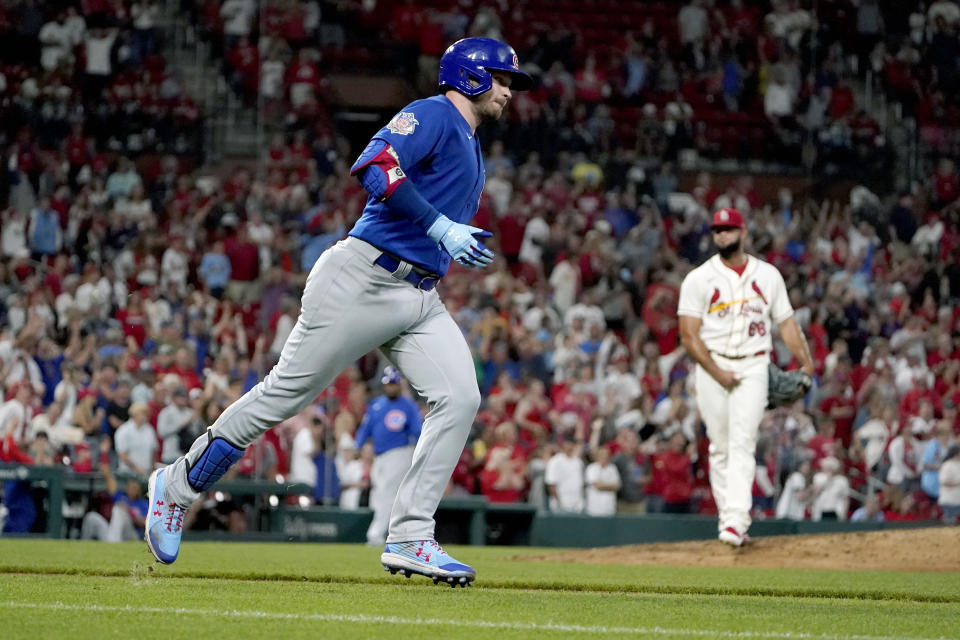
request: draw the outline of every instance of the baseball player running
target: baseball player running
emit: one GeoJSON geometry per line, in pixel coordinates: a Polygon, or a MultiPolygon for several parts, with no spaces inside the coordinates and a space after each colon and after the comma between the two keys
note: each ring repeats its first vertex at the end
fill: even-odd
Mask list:
{"type": "Polygon", "coordinates": [[[509,45],[489,38],[466,38],[451,45],[441,58],[439,77],[441,94],[408,104],[375,134],[351,169],[369,193],[365,209],[348,237],[320,256],[307,278],[297,323],[284,345],[279,362],[263,381],[230,406],[182,458],[150,475],[146,541],[157,561],[172,564],[179,553],[184,511],[200,494],[210,489],[261,433],[300,411],[350,363],[377,347],[391,360],[430,407],[408,471],[399,484],[381,562],[390,572],[417,573],[457,586],[473,582],[475,569],[450,557],[434,540],[434,513],[461,453],[481,399],[471,354],[463,336],[434,289],[453,259],[468,267],[485,268],[494,255],[479,241],[490,233],[466,224],[476,212],[484,182],[482,155],[475,128],[483,121],[499,119],[511,97],[511,90],[529,89],[533,80],[519,69],[517,56],[509,45]]]}
{"type": "Polygon", "coordinates": [[[401,375],[395,367],[389,366],[384,369],[381,382],[384,386],[384,394],[371,401],[356,434],[356,446],[359,451],[369,439],[373,442],[375,456],[371,471],[370,505],[375,513],[367,532],[367,543],[373,545],[385,544],[391,510],[402,478],[410,467],[416,442],[421,433],[422,423],[419,408],[410,398],[401,395],[401,375]]]}
{"type": "Polygon", "coordinates": [[[719,513],[719,540],[737,548],[749,540],[751,492],[755,471],[755,449],[759,425],[767,403],[769,354],[772,348],[772,325],[779,327],[781,336],[806,373],[812,376],[814,367],[806,341],[793,315],[782,275],[772,265],[744,252],[743,245],[747,235],[743,215],[735,209],[720,209],[714,214],[711,229],[718,253],[688,274],[682,282],[678,306],[679,326],[682,342],[697,365],[695,377],[697,403],[709,437],[710,482],[719,513]]]}

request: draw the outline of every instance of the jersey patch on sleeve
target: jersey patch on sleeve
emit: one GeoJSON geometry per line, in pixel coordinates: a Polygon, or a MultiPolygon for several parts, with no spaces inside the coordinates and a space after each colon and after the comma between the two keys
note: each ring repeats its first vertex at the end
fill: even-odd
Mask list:
{"type": "Polygon", "coordinates": [[[420,124],[413,112],[400,112],[392,118],[387,125],[387,129],[393,133],[401,135],[409,135],[413,134],[417,125],[420,124]]]}

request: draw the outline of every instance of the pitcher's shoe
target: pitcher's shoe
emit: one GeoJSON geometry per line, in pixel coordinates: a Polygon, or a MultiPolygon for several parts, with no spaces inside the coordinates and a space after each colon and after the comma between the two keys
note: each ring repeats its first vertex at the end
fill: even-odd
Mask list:
{"type": "Polygon", "coordinates": [[[154,471],[149,478],[148,487],[148,497],[149,509],[145,524],[145,539],[152,554],[159,563],[170,564],[177,559],[182,533],[182,525],[185,512],[185,508],[166,500],[165,495],[165,468],[154,471]]]}
{"type": "Polygon", "coordinates": [[[434,539],[408,542],[387,543],[381,556],[381,562],[385,570],[393,574],[399,573],[409,578],[414,573],[433,579],[435,584],[442,581],[453,587],[459,586],[466,587],[474,581],[476,573],[473,568],[457,561],[444,551],[434,539]]]}
{"type": "Polygon", "coordinates": [[[744,545],[748,537],[740,533],[734,527],[727,527],[719,533],[718,538],[720,541],[733,547],[738,548],[744,545]]]}

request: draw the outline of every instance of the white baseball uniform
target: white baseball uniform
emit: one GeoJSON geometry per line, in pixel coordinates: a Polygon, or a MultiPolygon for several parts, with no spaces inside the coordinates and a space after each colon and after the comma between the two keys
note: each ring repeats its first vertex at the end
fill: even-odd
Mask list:
{"type": "Polygon", "coordinates": [[[686,276],[681,286],[677,314],[701,319],[699,335],[719,367],[736,373],[740,384],[728,391],[699,365],[695,375],[697,403],[709,437],[710,482],[719,513],[719,531],[731,527],[744,534],[750,526],[751,490],[755,472],[755,449],[758,430],[767,402],[768,366],[773,327],[791,317],[793,312],[782,276],[775,267],[753,256],[747,256],[747,263],[742,274],[723,264],[719,255],[715,255],[686,276]]]}

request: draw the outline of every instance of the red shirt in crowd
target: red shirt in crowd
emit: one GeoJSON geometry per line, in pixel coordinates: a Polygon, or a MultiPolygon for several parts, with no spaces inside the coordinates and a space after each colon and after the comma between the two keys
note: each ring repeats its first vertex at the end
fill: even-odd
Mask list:
{"type": "Polygon", "coordinates": [[[259,276],[259,253],[256,244],[248,240],[242,240],[236,236],[231,236],[224,241],[224,250],[231,264],[231,279],[243,282],[255,281],[259,276]]]}
{"type": "Polygon", "coordinates": [[[852,433],[852,427],[856,414],[856,404],[854,398],[848,398],[842,395],[836,395],[825,398],[820,405],[820,411],[829,416],[833,419],[835,427],[834,436],[843,443],[844,447],[849,447],[852,433]]]}
{"type": "MultiPolygon", "coordinates": [[[[485,469],[480,474],[481,493],[491,502],[510,503],[518,502],[522,499],[525,489],[524,485],[518,488],[496,486],[501,479],[501,473],[495,470],[485,469]]],[[[511,449],[509,457],[515,473],[522,473],[526,463],[526,455],[522,447],[515,444],[511,449]]],[[[490,449],[487,455],[488,459],[502,454],[505,445],[496,445],[490,449]]]]}
{"type": "Polygon", "coordinates": [[[681,503],[686,502],[691,498],[693,487],[693,477],[690,457],[685,453],[679,453],[672,450],[652,455],[652,478],[650,483],[663,498],[665,503],[681,503]]]}

